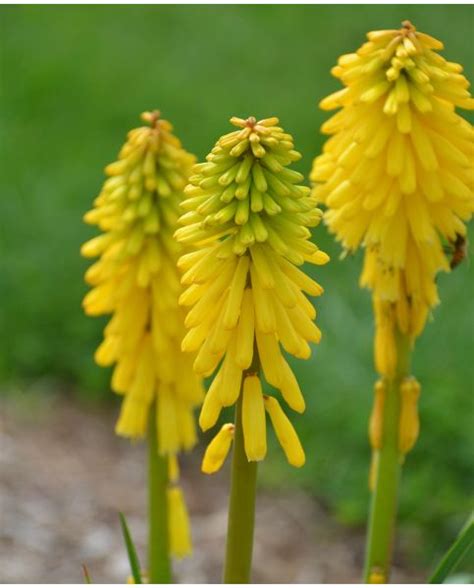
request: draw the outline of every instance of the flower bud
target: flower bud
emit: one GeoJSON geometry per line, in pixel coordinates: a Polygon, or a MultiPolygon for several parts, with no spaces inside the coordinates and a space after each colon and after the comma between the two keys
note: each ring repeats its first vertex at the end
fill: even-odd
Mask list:
{"type": "Polygon", "coordinates": [[[380,380],[375,383],[374,390],[374,401],[369,423],[369,438],[372,449],[376,450],[381,449],[383,436],[383,418],[386,390],[386,383],[382,380],[380,380]]]}
{"type": "Polygon", "coordinates": [[[415,444],[419,434],[418,400],[420,395],[421,389],[420,385],[416,379],[412,377],[408,377],[403,380],[400,386],[401,405],[399,425],[399,450],[401,455],[404,456],[412,449],[415,444]]]}

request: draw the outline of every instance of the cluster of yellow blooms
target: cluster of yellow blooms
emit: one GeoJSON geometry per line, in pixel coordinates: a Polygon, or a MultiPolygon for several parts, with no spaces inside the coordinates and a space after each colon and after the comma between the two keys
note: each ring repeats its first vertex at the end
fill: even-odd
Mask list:
{"type": "MultiPolygon", "coordinates": [[[[327,205],[326,222],[346,250],[353,251],[362,245],[365,249],[365,260],[360,282],[372,290],[376,328],[375,345],[375,362],[382,379],[376,385],[369,435],[374,454],[370,484],[373,488],[377,458],[382,442],[384,404],[388,378],[393,378],[397,363],[397,331],[408,337],[412,344],[423,329],[430,309],[439,302],[435,278],[438,271],[454,267],[466,234],[465,222],[470,219],[474,210],[473,179],[474,134],[471,125],[455,112],[455,106],[472,110],[474,103],[468,91],[469,84],[460,65],[446,61],[435,51],[443,48],[442,42],[418,31],[406,20],[401,29],[370,32],[366,43],[355,53],[342,56],[331,72],[344,83],[345,88],[324,99],[320,105],[324,110],[342,109],[323,125],[322,132],[333,135],[325,144],[323,154],[315,159],[311,176],[314,197],[327,205]],[[446,255],[447,244],[451,258],[446,255]]],[[[413,377],[405,377],[400,384],[399,451],[401,461],[415,443],[419,428],[417,403],[421,387],[413,377]]]]}
{"type": "MultiPolygon", "coordinates": [[[[321,266],[330,258],[311,241],[309,227],[316,227],[323,216],[316,204],[326,204],[325,221],[347,252],[363,247],[365,255],[360,284],[372,290],[375,319],[375,364],[382,378],[376,383],[369,435],[374,454],[371,486],[384,436],[384,406],[391,381],[399,388],[398,452],[402,461],[417,440],[419,425],[417,405],[421,387],[411,375],[397,373],[397,340],[401,333],[412,345],[424,327],[431,308],[438,303],[436,274],[454,268],[462,254],[467,222],[474,211],[473,181],[474,133],[471,125],[456,113],[456,107],[474,109],[462,67],[439,56],[443,44],[405,21],[400,30],[373,31],[357,52],[342,56],[332,71],[345,87],[321,101],[322,110],[341,109],[321,127],[331,137],[312,166],[313,191],[300,184],[304,177],[289,167],[302,157],[294,148],[293,138],[279,126],[279,119],[231,118],[236,130],[221,137],[202,164],[185,151],[157,110],[141,114],[146,125],[131,131],[116,161],[105,168],[109,177],[84,220],[103,231],[80,249],[85,257],[100,257],[86,272],[86,281],[92,288],[83,300],[87,315],[112,314],[94,358],[100,366],[114,366],[112,390],[124,396],[116,433],[132,439],[146,435],[150,417],[156,420],[158,451],[169,458],[168,496],[170,552],[182,557],[191,551],[188,516],[178,481],[177,453],[197,443],[193,410],[203,400],[201,378],[215,375],[202,405],[199,423],[204,431],[217,424],[222,408],[237,404],[241,414],[245,452],[249,461],[261,461],[267,453],[266,412],[290,464],[301,468],[306,458],[298,436],[276,397],[263,393],[260,372],[293,411],[304,412],[305,400],[284,353],[307,360],[312,352],[309,343],[319,343],[322,334],[315,324],[316,312],[306,295],[320,296],[324,289],[299,268],[305,261],[321,266]]],[[[235,424],[225,423],[206,449],[202,467],[205,473],[214,473],[223,465],[234,439],[235,424]]],[[[373,571],[371,583],[385,582],[385,574],[373,571]]]]}
{"type": "MultiPolygon", "coordinates": [[[[304,412],[305,404],[298,383],[280,348],[299,358],[309,358],[311,351],[308,342],[318,343],[322,334],[313,322],[316,312],[304,293],[316,296],[322,294],[322,288],[297,267],[306,261],[323,265],[330,258],[310,241],[309,227],[317,226],[322,217],[308,188],[299,185],[304,176],[287,167],[302,157],[294,148],[292,137],[279,126],[277,117],[258,121],[251,117],[245,120],[234,117],[230,122],[239,129],[220,138],[205,162],[195,166],[185,191],[187,198],[181,203],[185,211],[179,222],[184,226],[175,233],[178,240],[194,249],[180,258],[179,267],[184,273],[181,281],[187,288],[180,298],[180,304],[191,307],[184,323],[189,330],[182,343],[182,350],[197,353],[193,369],[202,376],[209,376],[218,370],[204,400],[199,422],[204,431],[216,423],[222,408],[236,403],[242,393],[242,417],[245,451],[249,461],[261,461],[266,455],[266,410],[289,462],[296,467],[303,466],[304,453],[296,433],[276,398],[263,394],[259,375],[260,365],[267,382],[279,390],[287,404],[296,412],[304,412]]],[[[207,449],[202,469],[210,473],[220,468],[230,447],[233,436],[233,425],[226,424],[207,449]]]]}
{"type": "Polygon", "coordinates": [[[315,159],[311,179],[316,183],[313,193],[317,200],[327,205],[326,222],[346,249],[352,251],[362,245],[365,249],[365,261],[360,284],[372,288],[376,322],[375,361],[380,374],[392,377],[396,362],[395,329],[408,336],[413,341],[423,330],[429,311],[438,301],[435,274],[441,270],[450,271],[450,261],[445,253],[446,245],[453,252],[455,244],[460,244],[466,233],[465,222],[469,220],[474,209],[473,182],[473,131],[471,125],[455,112],[455,107],[472,109],[474,105],[461,66],[447,61],[435,51],[443,48],[442,42],[418,31],[406,20],[400,30],[375,31],[368,34],[368,41],[355,53],[343,55],[331,72],[344,83],[345,88],[324,99],[320,105],[324,110],[342,109],[323,125],[322,131],[333,136],[324,146],[323,154],[315,159]]]}
{"type": "MultiPolygon", "coordinates": [[[[321,126],[324,134],[332,135],[312,165],[312,190],[300,184],[304,177],[289,167],[302,157],[294,148],[293,138],[279,126],[279,119],[231,118],[236,130],[221,137],[202,164],[186,152],[158,111],[142,113],[145,126],[132,130],[116,161],[105,168],[108,178],[84,221],[99,227],[103,233],[82,245],[83,256],[100,258],[86,272],[86,281],[92,288],[83,301],[87,315],[112,314],[94,358],[100,366],[114,366],[112,390],[124,396],[116,433],[132,439],[146,435],[151,409],[155,410],[158,450],[169,459],[168,511],[170,552],[182,557],[191,551],[188,515],[178,480],[177,453],[197,443],[193,410],[203,400],[201,378],[215,376],[204,399],[199,422],[204,431],[217,424],[222,408],[237,404],[242,424],[245,453],[249,461],[261,461],[267,453],[266,412],[290,464],[301,468],[306,458],[298,436],[275,395],[263,394],[260,371],[293,411],[304,412],[305,400],[284,353],[307,360],[312,352],[309,343],[319,343],[322,334],[315,324],[316,312],[306,295],[320,296],[324,289],[299,268],[305,262],[322,266],[330,258],[312,242],[309,227],[316,227],[323,216],[316,204],[326,204],[325,221],[347,252],[363,247],[365,255],[360,284],[372,290],[375,323],[375,364],[382,378],[376,383],[369,432],[373,453],[371,487],[384,437],[384,408],[389,388],[394,382],[399,392],[398,451],[401,461],[414,445],[419,432],[418,401],[421,388],[415,378],[397,370],[397,342],[408,340],[411,345],[422,331],[431,309],[438,303],[436,274],[454,268],[462,254],[467,223],[474,210],[473,182],[474,133],[471,125],[456,113],[456,108],[474,109],[462,67],[439,56],[443,44],[405,21],[400,30],[373,31],[357,52],[341,56],[332,72],[345,86],[320,102],[323,110],[341,109],[321,126]]],[[[235,424],[225,423],[207,448],[201,469],[208,474],[220,470],[234,440],[235,424]]],[[[369,582],[385,583],[385,572],[374,567],[369,582]]]]}
{"type": "MultiPolygon", "coordinates": [[[[84,244],[80,252],[86,257],[100,257],[86,272],[86,281],[93,287],[84,299],[84,311],[91,316],[113,314],[104,331],[104,339],[95,354],[95,361],[102,366],[115,365],[111,384],[114,391],[124,396],[116,431],[120,435],[134,439],[146,435],[150,410],[155,406],[159,452],[172,458],[181,450],[187,450],[195,445],[196,435],[193,408],[202,401],[201,379],[192,372],[192,357],[180,351],[181,340],[184,335],[184,314],[178,303],[181,287],[176,263],[181,249],[173,237],[179,214],[179,205],[195,158],[184,150],[168,122],[160,119],[158,112],[146,112],[141,117],[147,125],[131,131],[117,161],[105,167],[108,178],[94,204],[94,208],[85,215],[85,221],[100,228],[103,233],[84,244]]],[[[170,488],[169,501],[176,506],[170,513],[176,512],[184,507],[179,488],[170,488]]]]}

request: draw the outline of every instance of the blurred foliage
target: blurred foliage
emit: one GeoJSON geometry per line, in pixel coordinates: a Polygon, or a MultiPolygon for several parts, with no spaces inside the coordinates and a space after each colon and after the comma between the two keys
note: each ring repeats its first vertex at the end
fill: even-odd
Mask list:
{"type": "MultiPolygon", "coordinates": [[[[79,257],[79,245],[94,233],[81,220],[103,182],[102,168],[115,157],[128,129],[139,125],[138,113],[156,107],[173,123],[186,148],[203,158],[219,135],[229,131],[229,116],[278,116],[305,156],[297,167],[306,174],[324,139],[317,130],[327,115],[317,109],[317,101],[339,86],[329,73],[339,55],[357,49],[368,30],[398,27],[402,19],[411,19],[418,28],[445,41],[445,57],[465,65],[467,77],[473,79],[472,6],[439,5],[283,6],[2,6],[0,10],[1,86],[0,199],[0,380],[4,382],[45,377],[59,378],[96,397],[108,394],[108,372],[93,365],[92,354],[105,321],[83,317],[80,301],[86,290],[82,277],[88,263],[79,257]]],[[[339,248],[323,227],[316,230],[315,239],[331,256],[334,262],[313,272],[327,289],[317,305],[324,338],[311,361],[293,364],[309,404],[305,415],[294,419],[308,452],[308,465],[299,472],[290,471],[281,454],[262,466],[262,478],[268,485],[299,484],[322,496],[345,524],[362,523],[368,503],[367,478],[369,451],[365,432],[374,376],[372,365],[372,319],[369,295],[356,287],[361,261],[359,255],[339,261],[339,248]]],[[[442,302],[417,345],[413,371],[422,383],[421,412],[422,434],[404,469],[401,499],[401,519],[410,524],[405,537],[412,542],[414,551],[438,552],[440,536],[451,537],[467,513],[472,479],[472,371],[474,316],[472,309],[472,269],[468,261],[451,275],[438,278],[442,302]]]]}

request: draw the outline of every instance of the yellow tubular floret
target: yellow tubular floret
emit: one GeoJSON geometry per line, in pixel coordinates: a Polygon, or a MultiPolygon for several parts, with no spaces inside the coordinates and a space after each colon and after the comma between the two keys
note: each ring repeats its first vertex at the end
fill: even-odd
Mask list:
{"type": "Polygon", "coordinates": [[[188,513],[181,488],[177,486],[172,486],[167,490],[168,510],[168,516],[169,538],[170,544],[169,549],[171,554],[178,558],[182,558],[191,555],[192,551],[190,526],[188,513]]]}
{"type": "Polygon", "coordinates": [[[386,383],[382,380],[380,380],[375,383],[374,390],[374,398],[373,407],[369,423],[369,438],[372,449],[376,450],[381,449],[382,445],[383,417],[386,392],[386,383]]]}
{"type": "MultiPolygon", "coordinates": [[[[202,429],[207,430],[216,423],[222,408],[234,405],[242,395],[242,416],[245,452],[250,461],[261,461],[266,455],[266,420],[259,371],[270,385],[280,390],[283,398],[294,411],[304,412],[305,402],[296,378],[283,352],[306,360],[311,354],[310,343],[320,343],[321,333],[314,323],[316,312],[307,295],[320,296],[323,288],[299,268],[305,261],[317,265],[328,263],[329,257],[310,241],[310,227],[318,226],[322,216],[308,188],[300,184],[303,176],[289,167],[302,156],[294,149],[292,137],[283,131],[275,117],[258,121],[252,117],[245,120],[234,117],[230,122],[239,129],[220,138],[204,162],[194,166],[185,193],[187,197],[182,204],[183,211],[175,237],[192,250],[180,258],[178,266],[182,272],[181,282],[186,288],[179,303],[187,308],[185,324],[188,331],[182,342],[182,350],[198,352],[193,365],[197,374],[214,377],[204,402],[199,421],[202,429]]],[[[203,470],[210,472],[219,468],[230,445],[230,436],[222,431],[211,443],[204,459],[203,470]]],[[[115,351],[112,340],[103,352],[104,362],[115,351]]],[[[304,460],[293,451],[290,462],[300,466],[304,460]]]]}
{"type": "Polygon", "coordinates": [[[399,450],[402,457],[408,453],[414,446],[418,437],[419,431],[418,400],[420,395],[421,389],[420,385],[414,377],[404,378],[400,386],[401,404],[399,427],[399,450]]]}
{"type": "Polygon", "coordinates": [[[220,372],[214,379],[204,399],[203,405],[199,417],[199,424],[202,430],[205,431],[215,425],[219,417],[221,411],[223,407],[219,392],[219,389],[221,385],[222,377],[220,372]]]}
{"type": "Polygon", "coordinates": [[[474,210],[473,177],[474,133],[471,125],[456,112],[456,108],[474,109],[474,102],[468,90],[469,84],[458,64],[447,61],[438,53],[443,47],[442,43],[419,31],[407,20],[400,30],[372,32],[368,34],[369,41],[354,53],[341,57],[333,73],[345,87],[322,101],[321,109],[341,109],[321,127],[323,132],[332,136],[324,146],[322,155],[315,159],[311,176],[314,198],[328,207],[325,217],[328,226],[347,251],[365,247],[365,262],[360,284],[372,290],[376,312],[376,329],[375,352],[377,369],[383,375],[391,377],[396,359],[395,328],[414,341],[423,329],[431,309],[438,303],[436,274],[456,267],[466,232],[465,223],[469,221],[474,210]]]}
{"type": "Polygon", "coordinates": [[[267,449],[266,436],[266,421],[264,404],[262,390],[260,380],[258,376],[247,376],[244,381],[243,388],[243,403],[242,408],[245,449],[246,454],[249,461],[261,461],[265,457],[267,449]]]}
{"type": "Polygon", "coordinates": [[[222,466],[229,452],[234,436],[234,425],[229,423],[223,426],[208,446],[204,456],[201,468],[204,473],[209,474],[217,472],[222,466]]]}
{"type": "Polygon", "coordinates": [[[265,408],[269,414],[272,424],[279,442],[283,449],[289,463],[295,467],[302,467],[305,462],[305,455],[297,434],[290,421],[283,411],[280,405],[276,399],[267,395],[264,399],[265,408]]]}

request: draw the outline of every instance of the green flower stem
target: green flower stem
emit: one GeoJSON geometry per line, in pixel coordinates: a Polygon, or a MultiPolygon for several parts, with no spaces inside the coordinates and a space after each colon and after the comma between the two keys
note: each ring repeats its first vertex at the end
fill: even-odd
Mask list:
{"type": "Polygon", "coordinates": [[[410,367],[411,343],[407,336],[397,333],[397,365],[394,377],[386,380],[386,395],[384,404],[382,446],[379,451],[375,483],[375,487],[373,491],[369,520],[364,579],[366,583],[370,583],[370,575],[375,572],[384,582],[388,582],[389,578],[398,499],[398,489],[401,470],[401,462],[398,447],[400,407],[400,384],[403,378],[409,375],[410,367]]]}
{"type": "MultiPolygon", "coordinates": [[[[252,558],[256,495],[257,463],[248,461],[245,451],[242,421],[242,392],[236,406],[235,426],[231,480],[231,488],[228,521],[226,556],[224,572],[224,583],[250,583],[252,558]]],[[[249,372],[258,373],[258,369],[250,368],[249,372]]],[[[254,362],[258,364],[258,355],[254,354],[254,362]]]]}
{"type": "Polygon", "coordinates": [[[154,404],[151,408],[148,432],[149,457],[148,468],[149,502],[148,506],[149,528],[148,560],[150,583],[171,583],[172,578],[168,539],[168,510],[167,497],[168,475],[168,459],[158,454],[156,423],[156,408],[154,404]]]}

